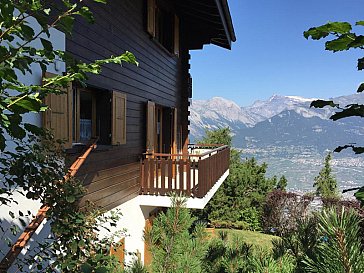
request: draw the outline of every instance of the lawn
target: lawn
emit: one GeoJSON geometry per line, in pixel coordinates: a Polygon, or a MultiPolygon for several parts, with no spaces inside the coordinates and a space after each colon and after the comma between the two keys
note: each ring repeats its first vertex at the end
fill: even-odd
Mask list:
{"type": "Polygon", "coordinates": [[[272,248],[272,242],[271,244],[272,239],[278,238],[280,237],[265,234],[258,232],[244,230],[230,229],[215,229],[213,234],[217,237],[218,232],[221,231],[226,231],[227,233],[228,239],[230,239],[234,236],[238,236],[239,237],[245,242],[252,245],[266,250],[272,248]]]}

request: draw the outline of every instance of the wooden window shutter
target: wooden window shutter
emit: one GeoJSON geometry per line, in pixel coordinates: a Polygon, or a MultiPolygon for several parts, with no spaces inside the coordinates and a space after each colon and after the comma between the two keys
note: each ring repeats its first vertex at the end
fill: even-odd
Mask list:
{"type": "MultiPolygon", "coordinates": [[[[63,88],[64,94],[50,94],[44,99],[44,103],[50,108],[43,113],[43,127],[49,129],[53,130],[53,132],[55,139],[60,139],[65,141],[64,146],[66,148],[72,148],[72,88],[71,83],[67,88],[63,88]]],[[[46,78],[56,77],[56,74],[46,72],[43,76],[46,78]]]]}
{"type": "Polygon", "coordinates": [[[112,145],[116,145],[125,144],[126,142],[126,95],[122,93],[115,91],[113,91],[112,100],[112,145]]]}
{"type": "Polygon", "coordinates": [[[116,257],[120,264],[122,268],[124,268],[125,250],[125,238],[122,238],[119,242],[117,247],[111,246],[110,251],[110,255],[112,255],[116,257]]]}
{"type": "Polygon", "coordinates": [[[177,114],[178,114],[177,108],[174,108],[173,117],[173,154],[177,154],[178,153],[177,136],[178,138],[177,133],[178,123],[178,118],[177,114]]]}
{"type": "MultiPolygon", "coordinates": [[[[149,266],[151,265],[152,261],[152,254],[150,250],[150,242],[147,241],[149,240],[145,240],[144,243],[144,265],[149,266]]],[[[145,227],[144,229],[145,233],[149,233],[151,231],[154,218],[154,216],[149,217],[151,218],[146,219],[145,223],[145,227]]]]}
{"type": "Polygon", "coordinates": [[[180,21],[178,16],[176,15],[175,14],[174,25],[174,54],[177,56],[179,56],[180,48],[180,21]]]}
{"type": "Polygon", "coordinates": [[[155,128],[156,124],[155,119],[155,103],[150,101],[148,101],[147,108],[147,130],[146,145],[147,153],[153,153],[155,150],[155,132],[156,132],[155,128]]]}
{"type": "Polygon", "coordinates": [[[156,34],[156,28],[155,24],[156,20],[155,15],[156,4],[156,0],[147,0],[147,30],[150,35],[154,38],[156,34]]]}

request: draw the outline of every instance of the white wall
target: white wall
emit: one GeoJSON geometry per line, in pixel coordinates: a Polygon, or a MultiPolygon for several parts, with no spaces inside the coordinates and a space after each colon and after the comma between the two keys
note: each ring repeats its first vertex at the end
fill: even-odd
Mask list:
{"type": "MultiPolygon", "coordinates": [[[[110,237],[112,233],[118,230],[125,230],[124,235],[115,238],[114,242],[119,242],[121,238],[125,237],[125,247],[126,253],[130,252],[133,253],[140,253],[142,261],[144,262],[144,246],[143,233],[145,225],[145,221],[149,218],[149,214],[157,207],[143,206],[141,207],[138,196],[129,201],[124,203],[116,208],[114,209],[119,209],[122,214],[121,219],[117,222],[117,226],[110,231],[112,232],[106,232],[106,230],[101,230],[100,237],[103,238],[108,236],[110,237]]],[[[134,254],[130,255],[125,255],[125,261],[127,265],[136,257],[134,254]]]]}
{"type": "MultiPolygon", "coordinates": [[[[6,228],[13,224],[15,224],[19,226],[22,231],[23,228],[18,220],[14,220],[10,217],[9,212],[11,211],[16,215],[18,215],[19,210],[25,212],[29,210],[35,215],[42,204],[38,201],[28,200],[20,192],[15,192],[14,197],[18,204],[14,203],[9,206],[0,205],[0,215],[1,225],[6,228]]],[[[29,85],[37,85],[41,84],[42,78],[42,72],[39,66],[33,64],[32,69],[32,73],[28,73],[24,75],[21,73],[17,73],[18,79],[23,83],[29,85]]],[[[50,30],[51,35],[50,39],[55,49],[65,51],[65,34],[55,29],[50,30]]],[[[9,236],[14,242],[20,234],[19,233],[15,236],[11,235],[10,230],[7,230],[6,234],[3,234],[0,230],[0,261],[9,249],[4,240],[5,236],[9,236]]],[[[41,114],[30,113],[23,116],[23,121],[29,123],[39,126],[41,126],[41,114]]],[[[60,74],[65,72],[65,64],[59,61],[54,61],[56,62],[48,66],[47,70],[55,74],[60,74]]],[[[49,233],[49,225],[45,225],[45,228],[38,228],[37,233],[33,237],[33,239],[41,239],[47,237],[49,233]]],[[[40,28],[36,21],[32,17],[29,21],[30,25],[34,28],[36,33],[40,28]]],[[[31,45],[37,48],[42,48],[40,40],[38,40],[31,43],[31,45]]],[[[13,149],[12,141],[8,140],[7,143],[7,149],[9,150],[13,149]]],[[[28,250],[32,248],[32,243],[30,246],[22,251],[24,255],[28,250]]],[[[13,266],[9,272],[14,272],[16,271],[13,266]]],[[[28,218],[24,220],[28,223],[32,220],[28,218]]],[[[43,38],[47,38],[44,34],[43,38]]]]}

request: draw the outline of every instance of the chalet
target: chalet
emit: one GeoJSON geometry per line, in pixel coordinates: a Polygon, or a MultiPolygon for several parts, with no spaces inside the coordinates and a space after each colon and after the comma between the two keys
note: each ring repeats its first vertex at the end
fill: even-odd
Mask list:
{"type": "MultiPolygon", "coordinates": [[[[127,64],[122,67],[115,65],[106,65],[101,74],[90,76],[86,87],[73,85],[65,95],[48,98],[47,102],[50,108],[41,121],[43,126],[54,129],[56,137],[66,139],[66,148],[70,158],[78,157],[79,150],[94,137],[98,137],[97,148],[91,152],[78,172],[77,177],[82,180],[88,192],[81,202],[81,206],[89,199],[106,211],[116,208],[120,209],[123,215],[117,228],[126,228],[128,236],[123,240],[125,249],[129,252],[141,253],[141,258],[144,262],[144,244],[142,237],[144,228],[157,208],[170,206],[169,192],[181,193],[187,197],[187,207],[202,209],[210,199],[229,174],[229,148],[222,145],[195,145],[188,143],[189,107],[192,94],[192,80],[189,70],[190,50],[202,49],[204,45],[213,44],[229,50],[235,40],[235,36],[227,0],[109,0],[107,5],[89,3],[95,17],[95,23],[91,25],[82,20],[75,21],[72,37],[65,37],[65,50],[76,58],[87,62],[119,54],[127,50],[133,53],[139,63],[139,67],[127,64]]],[[[44,76],[51,77],[54,70],[44,76]]]]}

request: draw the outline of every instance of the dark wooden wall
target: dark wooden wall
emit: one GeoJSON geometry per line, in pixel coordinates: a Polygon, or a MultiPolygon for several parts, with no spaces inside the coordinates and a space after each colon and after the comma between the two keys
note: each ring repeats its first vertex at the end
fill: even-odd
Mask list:
{"type": "MultiPolygon", "coordinates": [[[[139,190],[139,161],[142,154],[145,150],[146,134],[146,102],[150,100],[167,107],[176,107],[184,110],[179,112],[179,122],[187,123],[188,116],[186,107],[187,99],[186,80],[188,61],[188,51],[183,40],[183,36],[181,32],[181,55],[177,57],[169,53],[154,41],[150,37],[146,30],[146,0],[108,0],[108,5],[90,3],[90,7],[94,14],[96,22],[91,25],[81,19],[75,23],[73,35],[66,40],[66,50],[76,58],[87,62],[123,53],[126,49],[136,56],[139,66],[126,64],[121,67],[117,65],[106,65],[100,75],[92,75],[88,81],[89,85],[97,88],[120,91],[127,95],[127,117],[126,121],[127,141],[125,145],[115,146],[104,146],[93,152],[91,154],[79,172],[79,176],[84,182],[89,191],[85,198],[94,201],[99,205],[108,209],[116,206],[137,195],[139,190]]],[[[186,136],[186,131],[181,135],[186,136]]],[[[183,24],[183,17],[180,22],[183,24]]]]}

